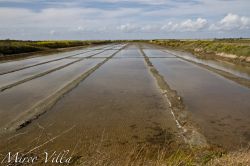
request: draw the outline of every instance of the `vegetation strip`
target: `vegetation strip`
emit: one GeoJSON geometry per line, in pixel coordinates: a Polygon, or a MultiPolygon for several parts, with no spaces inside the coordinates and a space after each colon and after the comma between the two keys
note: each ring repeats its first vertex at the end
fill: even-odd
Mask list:
{"type": "MultiPolygon", "coordinates": [[[[11,73],[25,69],[41,65],[46,64],[52,62],[58,61],[64,59],[65,59],[79,55],[90,52],[97,50],[98,49],[92,49],[94,50],[90,50],[88,51],[75,54],[69,56],[56,59],[44,62],[39,63],[32,65],[24,67],[17,69],[16,69],[9,71],[1,73],[0,74],[1,75],[3,75],[11,73]]],[[[108,47],[103,47],[106,48],[111,46],[106,46],[108,47]]],[[[102,53],[101,51],[100,53],[102,53]]]]}
{"type": "Polygon", "coordinates": [[[83,46],[97,45],[111,43],[113,42],[110,40],[95,40],[90,41],[70,40],[61,40],[33,41],[12,40],[0,40],[0,59],[8,58],[13,57],[13,53],[15,57],[21,56],[20,55],[20,53],[24,53],[42,51],[50,51],[54,49],[67,48],[69,48],[83,46]]]}
{"type": "Polygon", "coordinates": [[[172,114],[178,128],[182,130],[181,134],[183,137],[185,142],[189,144],[190,146],[207,147],[208,145],[205,137],[197,131],[197,130],[190,122],[189,124],[190,119],[188,119],[187,111],[180,97],[175,90],[172,90],[163,77],[152,64],[149,58],[144,52],[142,48],[140,46],[140,51],[141,53],[144,57],[146,63],[149,68],[151,74],[152,74],[156,81],[163,94],[166,98],[169,104],[171,110],[171,114],[172,114]]]}
{"type": "Polygon", "coordinates": [[[26,126],[43,114],[47,112],[50,108],[52,108],[55,103],[64,95],[70,91],[74,88],[81,82],[86,79],[86,78],[100,67],[114,56],[120,51],[124,48],[126,47],[126,45],[120,49],[107,58],[103,61],[99,63],[75,79],[68,83],[64,86],[46,98],[38,102],[32,107],[21,114],[15,119],[5,126],[3,131],[0,131],[1,135],[2,134],[20,129],[26,126]]]}
{"type": "Polygon", "coordinates": [[[250,40],[244,39],[216,39],[212,40],[153,40],[149,42],[151,43],[164,46],[171,48],[182,50],[185,50],[191,52],[198,57],[204,59],[220,59],[238,64],[249,66],[250,64],[250,40]]]}
{"type": "Polygon", "coordinates": [[[231,73],[218,69],[214,68],[204,64],[197,62],[195,62],[191,60],[189,60],[178,55],[171,52],[164,50],[160,50],[169,54],[171,54],[179,58],[188,62],[192,63],[209,70],[215,73],[219,74],[219,75],[224,77],[239,84],[244,86],[250,88],[250,80],[249,80],[245,78],[239,77],[231,73]]]}

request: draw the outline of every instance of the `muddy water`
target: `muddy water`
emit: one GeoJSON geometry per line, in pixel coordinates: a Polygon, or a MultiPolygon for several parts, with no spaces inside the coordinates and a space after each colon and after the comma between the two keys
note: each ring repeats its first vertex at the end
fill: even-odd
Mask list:
{"type": "MultiPolygon", "coordinates": [[[[71,51],[67,52],[54,54],[45,56],[39,56],[27,59],[15,61],[12,61],[4,63],[0,63],[0,74],[3,73],[17,69],[25,67],[32,65],[58,59],[69,57],[71,56],[80,54],[85,57],[91,55],[92,50],[85,49],[81,49],[79,50],[71,51]],[[85,55],[87,56],[84,56],[85,55]]],[[[109,46],[105,46],[105,48],[112,48],[112,44],[111,46],[107,45],[109,46]]],[[[90,49],[98,49],[94,47],[90,49]]]]}
{"type": "Polygon", "coordinates": [[[174,58],[176,57],[176,56],[172,54],[168,54],[166,53],[164,54],[161,50],[155,49],[144,49],[144,51],[148,56],[149,57],[153,58],[158,57],[174,58]]]}
{"type": "Polygon", "coordinates": [[[12,84],[22,80],[27,79],[31,77],[50,70],[53,69],[63,66],[67,64],[72,64],[70,63],[75,62],[81,58],[82,58],[94,55],[99,55],[99,53],[101,54],[100,57],[103,57],[103,55],[106,55],[107,58],[109,54],[110,55],[113,54],[115,50],[107,50],[103,49],[105,50],[92,51],[83,53],[84,54],[76,55],[80,57],[74,58],[68,58],[62,59],[58,61],[55,61],[28,68],[20,70],[10,73],[2,75],[0,75],[0,88],[4,87],[4,86],[12,84]]]}
{"type": "MultiPolygon", "coordinates": [[[[178,130],[169,109],[169,106],[163,97],[148,69],[143,57],[135,45],[130,45],[105,63],[91,74],[75,88],[60,99],[51,109],[27,126],[15,132],[0,137],[0,155],[10,151],[28,151],[33,148],[42,145],[38,150],[51,152],[69,149],[76,157],[87,157],[98,155],[112,161],[131,152],[138,147],[148,146],[153,147],[167,147],[170,151],[177,148],[175,143],[181,140],[177,136],[178,130]]],[[[171,87],[177,91],[183,97],[184,103],[191,114],[193,120],[210,143],[223,146],[227,148],[237,148],[241,145],[246,145],[250,139],[250,120],[249,89],[243,87],[203,68],[163,52],[156,50],[145,49],[146,54],[150,57],[150,60],[171,87]]],[[[69,66],[65,68],[17,86],[4,92],[0,93],[0,126],[3,126],[19,114],[78,76],[105,59],[106,55],[101,53],[101,58],[97,56],[69,66]]],[[[116,49],[112,47],[108,52],[109,53],[116,49]]]]}
{"type": "Polygon", "coordinates": [[[18,71],[4,75],[0,75],[0,88],[9,84],[12,84],[18,81],[25,79],[43,72],[45,72],[63,65],[65,65],[77,60],[69,59],[63,59],[65,60],[56,61],[49,63],[37,66],[31,67],[33,68],[29,68],[22,70],[18,71]]]}
{"type": "Polygon", "coordinates": [[[99,46],[89,47],[86,49],[91,50],[102,49],[106,49],[110,48],[114,46],[116,46],[116,44],[107,44],[105,45],[99,46]]]}
{"type": "Polygon", "coordinates": [[[107,50],[104,52],[100,52],[102,53],[92,56],[96,58],[96,57],[100,57],[105,58],[103,57],[108,57],[118,51],[115,49],[111,49],[113,50],[107,50]]]}
{"type": "Polygon", "coordinates": [[[129,48],[130,49],[124,49],[116,56],[114,57],[117,58],[143,58],[143,57],[140,53],[138,48],[134,45],[130,45],[129,48]]]}
{"type": "Polygon", "coordinates": [[[150,58],[151,61],[156,68],[165,79],[172,89],[177,90],[178,94],[183,97],[184,102],[188,109],[192,114],[194,121],[198,124],[201,129],[202,133],[204,133],[210,143],[223,146],[227,148],[238,148],[242,145],[245,145],[250,142],[250,104],[249,100],[250,96],[250,90],[209,71],[193,64],[177,58],[150,58]]]}
{"type": "Polygon", "coordinates": [[[109,160],[117,159],[117,155],[122,156],[123,152],[130,152],[140,144],[149,144],[152,146],[172,146],[172,141],[178,139],[175,138],[176,126],[172,116],[168,110],[168,106],[156,85],[145,64],[143,58],[132,59],[131,56],[140,56],[138,51],[134,50],[132,51],[126,50],[129,54],[119,53],[116,57],[125,57],[111,59],[103,65],[58,102],[51,110],[29,125],[16,133],[19,134],[14,140],[8,141],[10,146],[3,146],[2,150],[30,148],[26,144],[34,146],[37,140],[41,143],[62,133],[73,126],[76,126],[68,133],[64,134],[52,142],[42,147],[42,149],[56,150],[61,149],[75,149],[75,153],[84,157],[93,155],[93,152],[100,154],[113,154],[112,156],[108,156],[109,160]],[[30,143],[30,139],[35,141],[30,143]]]}
{"type": "Polygon", "coordinates": [[[97,54],[102,52],[105,50],[93,50],[93,51],[82,54],[80,54],[72,57],[75,58],[82,58],[94,55],[95,54],[97,54]]]}
{"type": "Polygon", "coordinates": [[[78,76],[94,66],[98,63],[102,61],[102,59],[86,59],[86,60],[78,62],[60,70],[50,73],[44,76],[30,81],[19,85],[7,90],[0,93],[0,115],[1,119],[0,122],[0,126],[2,127],[11,120],[19,114],[28,109],[39,101],[45,98],[72,80],[78,77],[78,76]]]}
{"type": "Polygon", "coordinates": [[[121,49],[123,47],[127,45],[128,44],[118,44],[120,45],[116,45],[116,46],[112,48],[115,49],[121,49]]]}
{"type": "Polygon", "coordinates": [[[55,60],[61,58],[63,58],[80,53],[89,52],[86,50],[79,50],[75,51],[64,53],[55,54],[46,56],[36,57],[22,60],[16,61],[12,61],[4,63],[0,63],[0,71],[1,73],[16,69],[32,65],[39,63],[46,62],[46,61],[55,60]]]}
{"type": "Polygon", "coordinates": [[[162,56],[177,56],[189,60],[206,65],[232,74],[237,76],[240,77],[250,80],[250,67],[245,66],[222,61],[216,60],[210,60],[197,58],[196,56],[188,52],[174,50],[170,49],[166,49],[165,47],[157,47],[157,48],[153,45],[145,44],[141,47],[143,47],[145,52],[148,51],[153,51],[154,53],[152,54],[149,52],[148,55],[154,57],[159,57],[159,54],[157,52],[161,51],[164,52],[168,53],[166,54],[162,54],[162,56]]]}
{"type": "Polygon", "coordinates": [[[116,47],[116,46],[111,45],[113,46],[106,47],[103,49],[97,49],[90,52],[84,53],[85,54],[80,54],[72,57],[75,58],[81,58],[90,56],[95,55],[92,57],[101,57],[105,58],[103,57],[108,57],[112,54],[118,50],[119,49],[112,49],[116,47]]]}
{"type": "Polygon", "coordinates": [[[234,64],[226,62],[214,60],[199,59],[195,57],[195,56],[190,53],[182,52],[181,51],[165,50],[166,51],[177,55],[183,58],[194,61],[195,62],[201,63],[212,67],[218,69],[231,73],[239,77],[242,77],[247,79],[250,80],[250,67],[234,64]]]}

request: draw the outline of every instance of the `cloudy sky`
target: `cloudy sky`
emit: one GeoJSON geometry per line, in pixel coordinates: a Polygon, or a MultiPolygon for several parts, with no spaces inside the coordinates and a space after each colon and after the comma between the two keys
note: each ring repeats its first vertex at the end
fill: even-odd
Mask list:
{"type": "Polygon", "coordinates": [[[0,0],[0,39],[26,39],[33,40],[56,39],[145,39],[168,38],[192,38],[237,37],[250,37],[250,0],[0,0]]]}

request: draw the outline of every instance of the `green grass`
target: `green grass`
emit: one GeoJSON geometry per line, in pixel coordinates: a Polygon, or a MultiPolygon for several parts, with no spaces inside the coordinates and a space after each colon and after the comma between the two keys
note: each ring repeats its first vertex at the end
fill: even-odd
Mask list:
{"type": "Polygon", "coordinates": [[[71,41],[67,40],[61,41],[28,41],[8,40],[0,40],[0,56],[3,56],[13,54],[25,53],[39,51],[52,49],[61,48],[73,47],[80,46],[84,46],[94,44],[103,44],[113,42],[108,40],[104,41],[71,41]]]}

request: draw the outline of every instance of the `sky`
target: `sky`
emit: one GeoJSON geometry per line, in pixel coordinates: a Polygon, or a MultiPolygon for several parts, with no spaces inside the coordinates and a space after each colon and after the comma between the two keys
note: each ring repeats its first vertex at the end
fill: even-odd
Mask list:
{"type": "Polygon", "coordinates": [[[167,39],[218,38],[241,37],[250,38],[250,0],[0,0],[0,39],[42,40],[97,40],[110,39],[114,40],[119,39],[167,39]]]}

